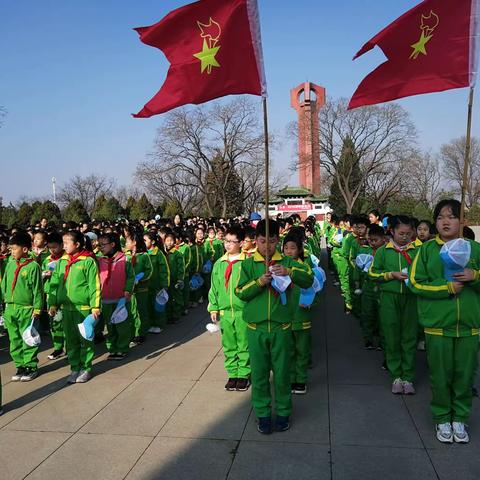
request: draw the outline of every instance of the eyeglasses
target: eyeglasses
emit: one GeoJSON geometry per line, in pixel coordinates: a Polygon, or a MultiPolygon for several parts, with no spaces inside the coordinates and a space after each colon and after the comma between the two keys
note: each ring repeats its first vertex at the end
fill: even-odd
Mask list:
{"type": "Polygon", "coordinates": [[[106,246],[111,245],[110,241],[109,243],[98,243],[98,246],[101,248],[106,246]]]}
{"type": "Polygon", "coordinates": [[[237,240],[236,240],[224,240],[224,243],[231,244],[236,244],[241,242],[237,240]]]}

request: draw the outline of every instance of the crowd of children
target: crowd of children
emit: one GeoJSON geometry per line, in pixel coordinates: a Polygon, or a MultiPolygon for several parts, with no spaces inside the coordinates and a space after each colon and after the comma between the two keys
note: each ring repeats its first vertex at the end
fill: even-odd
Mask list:
{"type": "Polygon", "coordinates": [[[438,440],[445,443],[470,441],[465,426],[470,413],[480,330],[480,247],[467,227],[460,231],[460,206],[456,200],[444,200],[434,209],[434,224],[400,215],[383,215],[374,210],[359,216],[328,214],[322,223],[311,217],[302,222],[298,214],[278,221],[239,218],[226,220],[180,219],[133,223],[64,224],[61,229],[49,226],[47,221],[27,231],[16,229],[0,232],[0,268],[2,317],[9,337],[11,355],[17,370],[11,381],[28,382],[38,377],[39,337],[49,331],[54,348],[47,358],[54,361],[66,354],[71,371],[68,383],[85,383],[91,378],[95,344],[105,341],[111,361],[123,361],[131,348],[146,342],[149,335],[161,333],[167,323],[175,323],[206,299],[212,324],[220,330],[227,374],[226,391],[250,391],[260,433],[266,434],[289,429],[293,394],[307,394],[311,347],[312,307],[318,302],[325,276],[319,264],[321,257],[321,238],[325,236],[330,270],[344,300],[345,314],[358,318],[366,350],[384,350],[384,368],[391,376],[391,391],[395,394],[414,395],[416,349],[427,351],[432,397],[431,407],[438,440]],[[469,257],[461,268],[446,277],[444,251],[454,240],[467,237],[469,257]],[[274,393],[275,421],[272,425],[271,371],[274,393]]]}

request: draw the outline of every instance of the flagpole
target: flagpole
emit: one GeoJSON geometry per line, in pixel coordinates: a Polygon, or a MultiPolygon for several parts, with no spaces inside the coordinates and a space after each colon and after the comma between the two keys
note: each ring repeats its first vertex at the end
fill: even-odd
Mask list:
{"type": "Polygon", "coordinates": [[[268,124],[268,120],[267,101],[266,96],[263,96],[262,101],[263,109],[264,131],[265,153],[265,216],[266,226],[265,230],[266,238],[266,258],[265,256],[266,271],[268,274],[269,262],[269,240],[270,236],[269,219],[269,163],[269,143],[268,124]]]}
{"type": "Polygon", "coordinates": [[[465,212],[466,194],[469,170],[471,143],[472,114],[473,109],[474,91],[474,86],[470,87],[468,108],[466,141],[464,163],[464,167],[462,184],[461,203],[460,217],[461,235],[463,238],[463,229],[465,222],[465,212]]]}

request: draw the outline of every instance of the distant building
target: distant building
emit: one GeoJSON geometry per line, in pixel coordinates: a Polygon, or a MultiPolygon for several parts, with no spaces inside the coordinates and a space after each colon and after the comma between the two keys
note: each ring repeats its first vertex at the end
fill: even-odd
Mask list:
{"type": "Polygon", "coordinates": [[[311,193],[308,189],[301,187],[286,187],[276,193],[276,195],[270,199],[269,206],[269,214],[270,218],[277,217],[279,213],[284,219],[294,213],[299,214],[302,219],[306,219],[309,215],[314,215],[317,220],[324,220],[326,213],[331,211],[328,202],[328,198],[317,197],[311,193]]]}

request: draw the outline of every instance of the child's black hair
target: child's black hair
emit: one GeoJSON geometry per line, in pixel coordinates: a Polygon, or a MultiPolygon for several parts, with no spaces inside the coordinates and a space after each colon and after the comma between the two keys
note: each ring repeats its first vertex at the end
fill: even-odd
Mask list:
{"type": "Polygon", "coordinates": [[[371,236],[375,236],[384,237],[385,235],[385,233],[384,228],[379,225],[375,224],[371,224],[368,229],[368,235],[371,236]]]}
{"type": "Polygon", "coordinates": [[[423,223],[427,225],[429,229],[429,233],[432,234],[434,233],[434,226],[431,221],[427,220],[420,220],[419,222],[418,220],[417,229],[419,225],[423,223]]]}
{"type": "Polygon", "coordinates": [[[368,227],[370,225],[370,221],[367,216],[363,215],[357,215],[352,218],[351,225],[364,225],[368,227]]]}
{"type": "Polygon", "coordinates": [[[392,217],[389,223],[392,230],[396,230],[400,225],[407,225],[411,227],[413,229],[415,229],[412,219],[410,217],[403,215],[397,215],[393,217],[392,217]]]}
{"type": "MultiPolygon", "coordinates": [[[[268,221],[269,229],[269,236],[272,237],[279,237],[279,226],[277,222],[273,220],[269,219],[268,221]]],[[[266,224],[267,220],[264,219],[259,221],[256,227],[256,232],[255,230],[256,237],[262,236],[266,237],[266,224]]]]}
{"type": "Polygon", "coordinates": [[[375,209],[373,209],[368,212],[368,215],[372,214],[376,216],[376,217],[380,219],[380,214],[379,210],[375,209]]]}
{"type": "Polygon", "coordinates": [[[299,257],[303,262],[304,258],[304,247],[302,239],[296,234],[294,232],[293,234],[289,233],[290,234],[287,234],[285,238],[284,237],[282,252],[287,242],[291,242],[295,243],[298,249],[299,253],[299,257]]]}
{"type": "Polygon", "coordinates": [[[136,253],[143,253],[147,252],[147,250],[144,239],[143,238],[143,232],[139,232],[138,230],[133,229],[128,231],[128,237],[135,242],[135,249],[136,253]]]}
{"type": "Polygon", "coordinates": [[[63,243],[62,235],[58,232],[55,231],[50,233],[47,238],[47,244],[55,243],[58,244],[62,245],[63,243]]]}
{"type": "Polygon", "coordinates": [[[451,209],[452,213],[455,218],[460,218],[461,203],[457,200],[453,199],[447,199],[440,201],[436,206],[434,210],[433,217],[435,223],[441,211],[444,207],[448,207],[451,209]]]}
{"type": "Polygon", "coordinates": [[[8,244],[11,245],[16,245],[21,247],[30,249],[32,245],[32,240],[29,234],[25,232],[19,231],[10,237],[8,244]]]}
{"type": "Polygon", "coordinates": [[[107,233],[103,233],[98,237],[99,241],[102,239],[106,240],[109,243],[113,243],[114,245],[114,249],[115,253],[122,250],[120,239],[120,237],[117,233],[113,232],[109,232],[107,233]]]}
{"type": "Polygon", "coordinates": [[[255,237],[255,228],[249,225],[244,228],[244,237],[247,238],[254,239],[255,237]]]}
{"type": "Polygon", "coordinates": [[[239,225],[232,225],[228,227],[226,231],[226,235],[235,235],[238,241],[242,242],[245,238],[245,232],[243,228],[239,225]]]}
{"type": "Polygon", "coordinates": [[[463,237],[467,239],[475,241],[475,235],[474,230],[467,226],[464,226],[463,229],[463,237]]]}
{"type": "MultiPolygon", "coordinates": [[[[70,237],[74,243],[78,243],[79,245],[78,249],[83,250],[86,246],[86,239],[84,234],[79,232],[78,230],[68,230],[70,231],[64,233],[63,236],[66,237],[70,237]]],[[[90,246],[91,248],[91,244],[90,242],[90,246]]]]}

